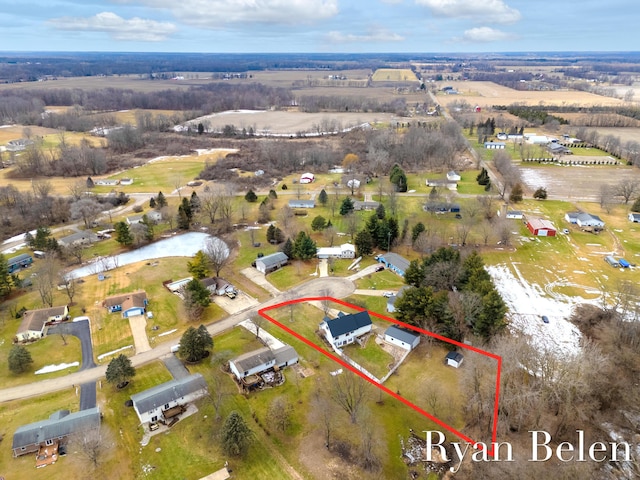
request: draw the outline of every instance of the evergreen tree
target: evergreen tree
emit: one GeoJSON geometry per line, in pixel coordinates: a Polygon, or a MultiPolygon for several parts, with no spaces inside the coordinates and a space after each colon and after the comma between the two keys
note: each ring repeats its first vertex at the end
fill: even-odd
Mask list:
{"type": "Polygon", "coordinates": [[[194,190],[191,195],[189,203],[190,203],[190,208],[192,213],[198,212],[199,211],[201,206],[201,202],[196,192],[194,190]]]}
{"type": "Polygon", "coordinates": [[[190,325],[181,338],[180,342],[180,346],[178,350],[178,355],[186,361],[191,362],[197,362],[207,357],[209,349],[213,348],[214,344],[211,336],[204,325],[200,325],[197,329],[190,325]]]}
{"type": "Polygon", "coordinates": [[[191,201],[186,198],[182,198],[181,204],[180,206],[184,211],[190,223],[193,219],[194,211],[192,208],[191,201]]]}
{"type": "Polygon", "coordinates": [[[156,198],[156,204],[158,209],[161,209],[167,206],[167,201],[164,195],[160,190],[156,198]]]}
{"type": "Polygon", "coordinates": [[[319,194],[318,199],[318,200],[321,205],[324,206],[327,204],[328,200],[328,196],[325,190],[323,188],[319,194]]]}
{"type": "Polygon", "coordinates": [[[237,412],[233,410],[227,418],[222,428],[221,437],[222,448],[225,454],[232,456],[241,456],[245,454],[254,438],[254,434],[245,422],[241,415],[237,412]]]}
{"type": "Polygon", "coordinates": [[[116,385],[117,388],[123,388],[136,373],[135,369],[132,365],[131,360],[126,356],[121,354],[110,361],[104,376],[108,382],[116,385]]]}
{"type": "Polygon", "coordinates": [[[308,260],[312,258],[316,255],[317,251],[317,247],[315,242],[303,231],[298,233],[293,245],[293,250],[294,258],[301,260],[308,260]]]}
{"type": "Polygon", "coordinates": [[[341,205],[340,210],[339,212],[341,216],[345,216],[349,214],[354,211],[354,205],[352,200],[350,197],[346,197],[343,201],[341,205]]]}
{"type": "Polygon", "coordinates": [[[268,198],[271,199],[278,199],[276,191],[274,189],[270,189],[268,194],[268,198]]]}
{"type": "Polygon", "coordinates": [[[155,209],[157,204],[155,198],[153,197],[151,197],[149,203],[150,208],[155,209]]]}
{"type": "Polygon", "coordinates": [[[144,226],[145,227],[145,231],[144,236],[146,241],[150,242],[153,240],[154,236],[154,223],[150,220],[146,214],[144,214],[141,219],[140,224],[144,226]]]}
{"type": "MultiPolygon", "coordinates": [[[[177,223],[178,228],[185,230],[189,230],[190,228],[190,220],[189,216],[185,210],[184,206],[180,205],[178,208],[177,223]]],[[[187,199],[182,199],[185,200],[187,199]]]]}
{"type": "Polygon", "coordinates": [[[275,233],[276,227],[272,224],[270,224],[266,232],[266,238],[268,243],[275,243],[275,233]]]}
{"type": "Polygon", "coordinates": [[[422,222],[418,222],[412,229],[411,237],[412,241],[412,245],[416,241],[419,235],[426,230],[425,226],[422,222]]]}
{"type": "Polygon", "coordinates": [[[134,238],[131,232],[127,223],[123,221],[118,222],[114,225],[116,236],[116,241],[124,246],[130,246],[134,243],[134,238]]]}
{"type": "Polygon", "coordinates": [[[196,279],[200,280],[207,277],[209,274],[209,259],[207,255],[200,249],[194,256],[192,261],[187,261],[188,272],[196,279]]]}
{"type": "Polygon", "coordinates": [[[247,202],[253,203],[257,201],[258,199],[257,195],[255,193],[251,188],[244,197],[247,202]]]}
{"type": "Polygon", "coordinates": [[[198,134],[201,135],[204,133],[204,126],[202,122],[198,123],[197,128],[198,134]]]}
{"type": "Polygon", "coordinates": [[[89,189],[91,189],[95,187],[95,184],[91,177],[89,176],[86,181],[86,187],[89,189]]]}
{"type": "Polygon", "coordinates": [[[9,272],[8,259],[0,252],[0,297],[5,297],[11,292],[13,284],[13,280],[11,275],[9,272]]]}
{"type": "Polygon", "coordinates": [[[373,253],[374,242],[370,234],[367,230],[362,230],[357,233],[354,240],[354,244],[356,249],[356,255],[359,256],[369,255],[373,253]]]}
{"type": "Polygon", "coordinates": [[[380,219],[381,220],[385,218],[386,214],[385,208],[383,204],[381,202],[376,209],[376,214],[379,220],[380,219]]]}
{"type": "Polygon", "coordinates": [[[10,371],[15,374],[19,374],[27,371],[30,367],[33,362],[30,352],[24,346],[20,345],[16,345],[11,348],[9,353],[8,360],[8,366],[10,371]]]}
{"type": "Polygon", "coordinates": [[[294,245],[290,238],[287,238],[281,249],[281,250],[289,259],[293,259],[294,257],[294,245]]]}
{"type": "Polygon", "coordinates": [[[208,306],[211,302],[209,290],[204,286],[200,280],[195,278],[189,282],[185,286],[185,291],[190,294],[190,300],[200,306],[204,308],[208,306]]]}
{"type": "MultiPolygon", "coordinates": [[[[547,195],[547,191],[544,187],[540,187],[534,192],[533,197],[535,199],[543,200],[547,199],[548,193],[547,195]]],[[[637,202],[640,200],[639,198],[636,202],[638,204],[637,207],[640,208],[640,203],[637,202]]],[[[636,204],[634,204],[634,207],[636,207],[636,204]]]]}
{"type": "Polygon", "coordinates": [[[325,229],[327,225],[326,220],[323,216],[318,215],[312,220],[311,227],[313,231],[321,231],[325,229]]]}

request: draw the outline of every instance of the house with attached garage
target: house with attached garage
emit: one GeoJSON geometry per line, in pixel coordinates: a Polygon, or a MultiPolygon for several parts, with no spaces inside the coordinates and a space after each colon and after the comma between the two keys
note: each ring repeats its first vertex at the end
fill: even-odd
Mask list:
{"type": "Polygon", "coordinates": [[[634,223],[640,223],[640,213],[629,213],[628,216],[629,221],[633,222],[634,223]]]}
{"type": "Polygon", "coordinates": [[[146,215],[149,222],[156,223],[156,224],[162,220],[162,215],[159,211],[153,210],[145,214],[141,214],[128,217],[126,219],[127,224],[131,225],[133,224],[142,223],[144,215],[146,215]]]}
{"type": "Polygon", "coordinates": [[[351,259],[355,258],[355,246],[348,243],[346,243],[338,247],[322,247],[317,249],[317,257],[320,259],[334,258],[351,259]]]}
{"type": "Polygon", "coordinates": [[[134,409],[139,418],[141,424],[152,422],[167,421],[183,411],[183,407],[187,404],[196,400],[204,396],[208,393],[208,388],[206,382],[201,374],[197,373],[180,379],[175,379],[153,387],[149,389],[131,396],[134,409]]]}
{"type": "Polygon", "coordinates": [[[321,332],[329,343],[334,349],[354,343],[360,337],[372,331],[372,323],[368,311],[363,311],[355,314],[345,314],[341,312],[336,319],[332,319],[325,317],[323,321],[319,326],[321,332]]]}
{"type": "Polygon", "coordinates": [[[99,428],[101,420],[101,415],[98,407],[71,413],[67,410],[60,410],[50,415],[48,419],[18,427],[14,433],[12,447],[14,457],[35,453],[51,448],[57,449],[60,445],[64,445],[68,441],[70,436],[91,430],[99,428]]]}
{"type": "Polygon", "coordinates": [[[255,264],[255,268],[263,274],[267,274],[280,268],[288,263],[288,259],[287,255],[282,252],[276,252],[276,253],[269,255],[264,256],[256,259],[255,264]]]}
{"type": "Polygon", "coordinates": [[[377,260],[395,273],[403,277],[410,263],[407,259],[395,253],[391,252],[387,252],[387,253],[380,255],[377,260]]]}
{"type": "Polygon", "coordinates": [[[604,228],[605,222],[601,220],[598,216],[586,213],[578,213],[576,220],[576,224],[580,227],[604,228]]]}
{"type": "Polygon", "coordinates": [[[357,211],[370,211],[375,210],[379,207],[380,203],[376,201],[361,201],[357,200],[353,202],[354,210],[357,211]]]}
{"type": "Polygon", "coordinates": [[[288,345],[285,345],[272,350],[268,347],[264,347],[241,355],[229,361],[229,366],[231,371],[239,381],[252,375],[256,375],[272,369],[280,369],[298,363],[299,358],[297,353],[294,348],[288,345]]]}
{"type": "Polygon", "coordinates": [[[36,340],[45,336],[46,332],[46,327],[52,323],[64,321],[69,319],[69,314],[68,305],[25,311],[23,315],[22,320],[15,338],[19,342],[24,342],[36,340]]]}
{"type": "Polygon", "coordinates": [[[420,335],[416,332],[394,325],[390,325],[386,330],[384,336],[384,340],[389,343],[410,351],[417,347],[420,342],[420,335]]]}
{"type": "Polygon", "coordinates": [[[120,312],[124,318],[137,315],[143,315],[148,304],[147,296],[145,291],[139,291],[137,292],[129,293],[108,297],[103,301],[103,306],[107,308],[110,313],[120,312]]]}

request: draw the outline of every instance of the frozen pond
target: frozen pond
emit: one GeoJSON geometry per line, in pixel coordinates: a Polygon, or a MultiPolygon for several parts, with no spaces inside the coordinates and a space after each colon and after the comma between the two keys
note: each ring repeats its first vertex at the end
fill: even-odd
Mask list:
{"type": "Polygon", "coordinates": [[[188,233],[161,240],[132,251],[111,257],[104,257],[96,259],[89,264],[74,270],[69,273],[70,278],[80,278],[106,271],[122,266],[142,261],[168,257],[192,257],[200,250],[204,250],[208,239],[220,242],[216,237],[212,237],[208,234],[196,232],[188,233]]]}

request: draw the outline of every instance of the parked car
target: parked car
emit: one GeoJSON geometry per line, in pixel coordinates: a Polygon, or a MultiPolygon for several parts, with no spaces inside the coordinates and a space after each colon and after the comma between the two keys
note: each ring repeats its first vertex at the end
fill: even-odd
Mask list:
{"type": "Polygon", "coordinates": [[[375,267],[375,272],[383,271],[386,268],[382,265],[379,265],[375,267]]]}
{"type": "Polygon", "coordinates": [[[542,315],[544,316],[541,316],[542,321],[547,324],[549,323],[549,319],[546,315],[542,315]]]}
{"type": "Polygon", "coordinates": [[[393,292],[384,292],[383,295],[383,297],[389,298],[395,295],[394,294],[393,292]]]}

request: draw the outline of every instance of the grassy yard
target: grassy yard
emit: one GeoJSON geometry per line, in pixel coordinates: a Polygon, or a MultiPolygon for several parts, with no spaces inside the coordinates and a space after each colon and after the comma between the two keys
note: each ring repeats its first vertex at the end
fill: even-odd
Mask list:
{"type": "Polygon", "coordinates": [[[286,290],[294,286],[314,278],[310,275],[317,271],[318,261],[314,259],[307,261],[294,261],[280,269],[267,275],[267,279],[277,288],[281,290],[286,290]]]}
{"type": "Polygon", "coordinates": [[[393,357],[382,349],[376,342],[374,338],[369,338],[364,348],[357,344],[350,345],[344,348],[344,353],[355,362],[380,379],[386,375],[390,369],[394,361],[393,357]]]}

